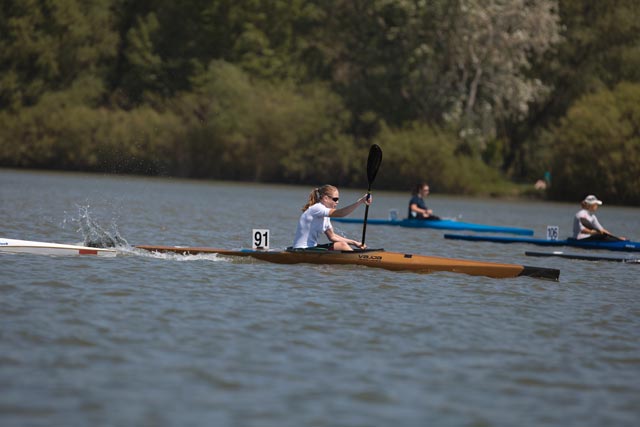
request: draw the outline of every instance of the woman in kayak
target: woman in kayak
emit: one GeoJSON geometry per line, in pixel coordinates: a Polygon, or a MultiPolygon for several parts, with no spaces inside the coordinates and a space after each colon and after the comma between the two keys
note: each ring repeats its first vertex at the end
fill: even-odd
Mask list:
{"type": "Polygon", "coordinates": [[[339,192],[337,188],[331,185],[325,185],[312,190],[306,203],[302,209],[302,213],[299,220],[294,241],[293,248],[305,248],[318,247],[332,250],[349,251],[353,250],[352,245],[361,248],[367,247],[360,242],[340,236],[334,232],[329,217],[345,217],[353,212],[357,207],[363,204],[371,205],[372,199],[366,195],[360,198],[354,203],[343,208],[337,209],[339,201],[339,192]],[[323,232],[331,243],[319,245],[318,240],[323,232]]]}
{"type": "Polygon", "coordinates": [[[415,186],[414,190],[412,193],[412,197],[409,202],[408,215],[409,219],[434,220],[438,220],[441,218],[433,214],[433,211],[427,207],[424,199],[429,195],[429,185],[423,182],[415,186]]]}
{"type": "Polygon", "coordinates": [[[575,214],[573,224],[573,238],[581,240],[596,240],[615,241],[626,240],[625,238],[614,236],[600,224],[595,214],[599,206],[602,205],[602,201],[598,200],[596,196],[592,195],[588,195],[581,203],[581,210],[575,214]]]}

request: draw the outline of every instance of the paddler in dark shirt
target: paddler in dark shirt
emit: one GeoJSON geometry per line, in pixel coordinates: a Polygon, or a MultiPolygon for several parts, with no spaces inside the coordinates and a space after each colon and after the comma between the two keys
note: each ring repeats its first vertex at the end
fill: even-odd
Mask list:
{"type": "Polygon", "coordinates": [[[433,214],[433,211],[427,207],[424,199],[428,196],[430,190],[429,185],[423,182],[415,186],[415,187],[412,193],[412,197],[409,202],[408,215],[408,219],[429,220],[438,220],[441,218],[433,214]]]}

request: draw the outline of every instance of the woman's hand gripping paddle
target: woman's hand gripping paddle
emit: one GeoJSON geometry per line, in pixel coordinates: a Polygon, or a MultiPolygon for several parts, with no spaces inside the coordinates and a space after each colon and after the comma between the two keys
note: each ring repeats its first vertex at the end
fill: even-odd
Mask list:
{"type": "MultiPolygon", "coordinates": [[[[367,201],[370,197],[371,193],[371,187],[374,180],[376,176],[382,160],[382,150],[377,144],[373,144],[370,148],[367,164],[367,174],[368,182],[367,197],[367,201]]],[[[365,213],[364,217],[362,238],[361,242],[364,247],[365,240],[367,220],[368,216],[369,205],[367,204],[365,209],[365,213]]]]}

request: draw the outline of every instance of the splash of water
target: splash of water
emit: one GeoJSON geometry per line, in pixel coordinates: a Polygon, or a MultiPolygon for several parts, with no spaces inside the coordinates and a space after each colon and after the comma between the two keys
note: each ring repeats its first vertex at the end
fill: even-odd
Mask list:
{"type": "Polygon", "coordinates": [[[82,233],[85,246],[100,248],[127,247],[129,246],[128,242],[121,236],[115,223],[111,223],[108,230],[105,229],[92,218],[89,212],[90,206],[78,206],[78,217],[73,220],[78,223],[78,231],[82,233]]]}

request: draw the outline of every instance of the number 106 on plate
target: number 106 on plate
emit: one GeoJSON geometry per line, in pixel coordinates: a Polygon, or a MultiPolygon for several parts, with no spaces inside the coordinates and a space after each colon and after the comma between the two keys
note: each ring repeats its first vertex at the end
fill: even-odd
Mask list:
{"type": "Polygon", "coordinates": [[[269,229],[252,229],[252,247],[255,251],[255,249],[269,249],[269,244],[270,234],[269,229]]]}

